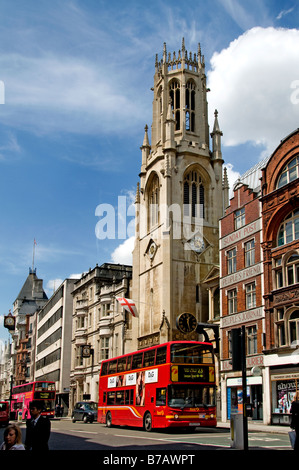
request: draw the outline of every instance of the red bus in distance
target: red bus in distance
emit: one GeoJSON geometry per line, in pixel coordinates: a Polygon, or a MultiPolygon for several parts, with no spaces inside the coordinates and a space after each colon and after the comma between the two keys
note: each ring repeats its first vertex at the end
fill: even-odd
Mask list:
{"type": "Polygon", "coordinates": [[[54,417],[56,392],[55,382],[45,381],[34,381],[36,382],[27,383],[13,387],[12,391],[11,410],[11,419],[17,419],[20,412],[22,413],[22,419],[30,418],[29,403],[33,400],[42,400],[44,407],[41,414],[52,418],[54,417]]]}
{"type": "Polygon", "coordinates": [[[211,427],[216,427],[216,394],[215,369],[213,348],[210,343],[191,341],[173,341],[107,360],[102,362],[99,381],[99,391],[98,422],[105,423],[109,428],[113,425],[124,425],[142,427],[149,432],[154,428],[180,427],[185,428],[194,428],[198,426],[211,427]]]}

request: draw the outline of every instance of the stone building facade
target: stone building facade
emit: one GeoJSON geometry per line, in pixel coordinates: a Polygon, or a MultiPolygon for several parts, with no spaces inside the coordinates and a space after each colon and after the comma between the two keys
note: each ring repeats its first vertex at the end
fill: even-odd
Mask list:
{"type": "Polygon", "coordinates": [[[115,297],[130,297],[130,283],[132,276],[132,267],[128,266],[109,263],[104,264],[91,269],[75,283],[73,293],[73,302],[71,367],[70,376],[70,406],[72,410],[76,402],[85,399],[98,401],[98,385],[101,360],[123,354],[131,349],[132,337],[132,316],[124,310],[115,297]]]}
{"type": "Polygon", "coordinates": [[[221,274],[220,278],[221,316],[220,328],[221,334],[221,386],[222,418],[225,422],[234,413],[241,410],[240,397],[242,393],[242,371],[232,371],[231,358],[231,330],[245,325],[246,343],[247,402],[254,404],[252,417],[256,420],[263,420],[263,393],[264,335],[265,329],[263,287],[262,238],[262,225],[260,195],[260,179],[263,162],[250,170],[235,184],[232,198],[223,218],[220,222],[220,242],[221,274]]]}
{"type": "Polygon", "coordinates": [[[42,308],[48,300],[47,296],[43,288],[43,280],[38,278],[36,274],[36,269],[30,267],[29,274],[16,299],[13,305],[13,315],[15,318],[15,330],[11,331],[12,337],[12,348],[11,352],[12,356],[12,368],[14,379],[14,385],[18,385],[27,382],[30,377],[30,372],[29,368],[30,360],[30,353],[32,346],[29,339],[30,331],[31,318],[39,308],[42,308]]]}
{"type": "Polygon", "coordinates": [[[45,306],[36,313],[36,324],[31,329],[34,333],[34,349],[33,380],[44,380],[55,381],[56,389],[56,401],[64,410],[64,414],[67,414],[69,406],[70,374],[71,364],[71,334],[72,324],[73,302],[72,293],[76,279],[65,279],[49,299],[45,306]]]}
{"type": "Polygon", "coordinates": [[[178,318],[185,313],[191,314],[197,322],[207,322],[211,317],[208,306],[214,304],[208,293],[218,293],[214,282],[210,284],[211,290],[207,290],[210,272],[219,279],[218,222],[228,201],[228,184],[223,172],[223,162],[221,150],[221,132],[216,111],[210,146],[206,79],[204,59],[199,46],[197,53],[188,53],[183,39],[181,51],[168,55],[165,44],[161,61],[156,57],[153,93],[153,115],[150,145],[147,125],[141,150],[142,154],[141,172],[136,195],[136,234],[133,255],[133,274],[132,297],[136,304],[139,314],[139,319],[133,319],[134,327],[133,350],[171,340],[190,339],[199,339],[199,335],[192,328],[182,333],[177,326],[178,318]]]}

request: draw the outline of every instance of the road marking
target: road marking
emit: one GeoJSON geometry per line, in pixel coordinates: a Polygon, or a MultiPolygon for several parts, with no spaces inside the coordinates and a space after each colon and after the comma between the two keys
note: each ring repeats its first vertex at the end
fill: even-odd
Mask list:
{"type": "Polygon", "coordinates": [[[94,434],[99,434],[96,432],[89,431],[74,429],[70,429],[70,431],[77,433],[81,433],[94,434]]]}

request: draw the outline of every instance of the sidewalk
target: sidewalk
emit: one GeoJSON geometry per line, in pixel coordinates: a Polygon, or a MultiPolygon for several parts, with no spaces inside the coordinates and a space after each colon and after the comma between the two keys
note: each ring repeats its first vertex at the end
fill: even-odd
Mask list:
{"type": "MultiPolygon", "coordinates": [[[[253,421],[248,419],[248,431],[254,431],[271,433],[275,433],[286,434],[291,430],[289,426],[273,425],[266,425],[262,422],[258,421],[253,421]]],[[[230,423],[229,421],[227,422],[218,422],[217,424],[217,428],[225,428],[230,429],[230,423]]]]}

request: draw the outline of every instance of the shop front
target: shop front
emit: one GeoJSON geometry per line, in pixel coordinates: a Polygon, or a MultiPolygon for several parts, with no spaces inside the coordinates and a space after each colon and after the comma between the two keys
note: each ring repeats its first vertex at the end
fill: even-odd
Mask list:
{"type": "Polygon", "coordinates": [[[290,409],[296,390],[299,390],[299,375],[298,366],[289,368],[273,369],[270,371],[271,387],[271,399],[272,403],[271,419],[272,424],[277,424],[289,426],[291,417],[290,413],[290,409]]]}
{"type": "MultiPolygon", "coordinates": [[[[251,412],[248,410],[248,417],[254,420],[263,420],[263,401],[262,397],[263,393],[262,376],[257,377],[251,376],[253,377],[247,377],[246,386],[246,403],[250,405],[251,412]]],[[[227,378],[227,419],[230,419],[232,414],[238,414],[243,412],[243,401],[242,378],[227,378]]]]}

